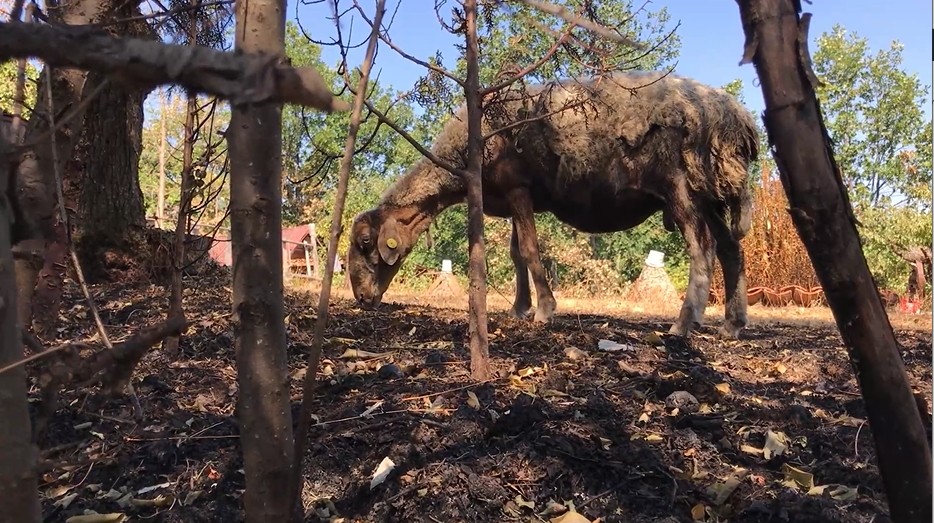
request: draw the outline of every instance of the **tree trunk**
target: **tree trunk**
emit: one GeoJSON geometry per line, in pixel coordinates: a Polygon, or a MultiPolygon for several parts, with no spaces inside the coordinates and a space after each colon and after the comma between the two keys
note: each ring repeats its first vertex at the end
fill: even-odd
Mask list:
{"type": "MultiPolygon", "coordinates": [[[[142,192],[139,185],[138,170],[139,158],[142,147],[141,133],[143,120],[143,101],[145,93],[138,91],[132,91],[115,82],[110,82],[89,105],[85,129],[86,141],[83,153],[83,175],[79,204],[80,230],[82,236],[103,236],[117,240],[126,238],[132,226],[142,226],[145,222],[145,215],[142,192]]],[[[104,78],[104,74],[90,73],[85,90],[94,89],[104,78]]]]}
{"type": "Polygon", "coordinates": [[[468,116],[467,187],[469,266],[469,330],[472,378],[481,382],[489,378],[489,349],[486,299],[487,295],[486,280],[485,248],[483,235],[484,225],[482,194],[482,157],[484,145],[482,131],[482,107],[480,93],[477,29],[477,0],[467,0],[463,3],[466,22],[466,82],[465,93],[468,116]]]}
{"type": "MultiPolygon", "coordinates": [[[[25,367],[21,365],[0,373],[0,468],[0,498],[3,502],[3,508],[0,512],[0,523],[40,523],[41,511],[38,494],[38,478],[36,472],[37,448],[32,444],[30,419],[27,398],[27,379],[25,367]]],[[[11,232],[9,200],[4,193],[0,201],[0,302],[0,369],[23,359],[23,344],[18,321],[17,296],[12,261],[11,232]]],[[[12,174],[4,161],[3,172],[0,176],[0,187],[7,187],[8,177],[12,174]]],[[[0,144],[0,155],[5,156],[5,144],[0,144]]]]}
{"type": "Polygon", "coordinates": [[[165,163],[166,141],[166,110],[165,93],[161,86],[159,90],[160,112],[160,134],[159,157],[159,180],[156,213],[156,227],[160,229],[164,228],[165,208],[165,198],[166,180],[165,163]]]}
{"type": "MultiPolygon", "coordinates": [[[[25,133],[25,143],[50,133],[48,88],[51,87],[52,109],[57,125],[53,149],[53,140],[45,139],[23,155],[16,176],[17,198],[26,215],[27,225],[34,236],[18,244],[14,250],[20,324],[27,328],[36,320],[35,330],[40,336],[49,334],[58,317],[58,310],[49,310],[34,305],[34,295],[60,294],[60,278],[55,276],[63,271],[65,261],[64,230],[58,219],[56,204],[55,171],[63,172],[81,134],[85,110],[81,109],[80,101],[87,73],[76,69],[49,68],[45,66],[39,76],[36,104],[25,133]],[[68,122],[61,122],[65,109],[78,111],[68,122]]],[[[72,0],[47,11],[50,22],[57,24],[78,25],[91,24],[102,12],[100,0],[72,0]]]]}
{"type": "MultiPolygon", "coordinates": [[[[168,317],[186,317],[182,304],[183,294],[182,273],[187,261],[185,240],[187,235],[193,183],[192,176],[194,143],[197,135],[195,124],[197,120],[198,107],[197,92],[188,92],[186,118],[184,126],[185,140],[183,147],[183,163],[180,184],[180,200],[175,229],[173,267],[171,278],[168,317]]],[[[175,360],[178,356],[180,336],[169,336],[162,344],[168,356],[175,360]]],[[[197,45],[198,23],[198,16],[190,16],[190,23],[188,44],[192,46],[197,45]]],[[[161,176],[160,189],[164,198],[164,168],[161,176]]],[[[201,0],[191,0],[192,8],[196,10],[201,0]]],[[[164,150],[164,116],[163,118],[163,146],[164,150]]]]}
{"type": "Polygon", "coordinates": [[[775,158],[790,206],[791,216],[811,259],[853,363],[861,389],[875,443],[879,467],[887,493],[892,520],[901,523],[932,521],[932,459],[926,433],[913,397],[892,329],[862,251],[853,213],[839,168],[836,164],[815,91],[816,78],[810,67],[810,57],[807,51],[809,14],[799,19],[800,2],[793,0],[739,0],[740,12],[747,39],[742,63],[754,63],[760,80],[766,107],[764,119],[770,142],[775,146],[775,158]]]}
{"type": "MultiPolygon", "coordinates": [[[[281,226],[281,104],[261,104],[233,108],[227,136],[230,162],[231,233],[233,261],[233,310],[239,385],[238,406],[246,488],[243,497],[246,523],[286,522],[293,517],[293,507],[289,502],[289,484],[294,454],[284,319],[281,226]]],[[[284,53],[285,0],[252,0],[236,4],[236,50],[247,52],[284,53]]]]}

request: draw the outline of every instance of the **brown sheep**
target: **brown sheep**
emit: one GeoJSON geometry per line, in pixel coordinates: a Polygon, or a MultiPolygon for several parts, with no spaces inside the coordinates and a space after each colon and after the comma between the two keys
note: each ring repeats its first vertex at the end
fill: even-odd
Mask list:
{"type": "MultiPolygon", "coordinates": [[[[593,80],[553,82],[529,87],[521,97],[511,90],[498,95],[484,111],[484,134],[509,126],[509,130],[486,140],[482,173],[484,214],[512,220],[511,256],[516,270],[516,294],[511,313],[525,318],[531,309],[530,272],[538,294],[535,321],[549,321],[557,306],[539,256],[533,213],[549,212],[568,225],[586,233],[606,233],[630,229],[660,210],[667,230],[681,229],[690,257],[690,279],[680,315],[669,331],[684,336],[703,322],[716,255],[723,268],[727,305],[721,334],[735,338],[748,322],[744,257],[739,243],[751,226],[751,204],[747,170],[758,154],[758,133],[752,114],[730,94],[686,78],[655,72],[628,72],[593,80]]],[[[466,201],[466,189],[462,180],[424,157],[400,177],[383,195],[377,207],[354,217],[347,266],[355,298],[364,309],[377,307],[401,263],[434,218],[447,207],[466,201]]],[[[466,162],[466,114],[463,106],[440,133],[431,150],[439,158],[462,170],[466,162]]]]}

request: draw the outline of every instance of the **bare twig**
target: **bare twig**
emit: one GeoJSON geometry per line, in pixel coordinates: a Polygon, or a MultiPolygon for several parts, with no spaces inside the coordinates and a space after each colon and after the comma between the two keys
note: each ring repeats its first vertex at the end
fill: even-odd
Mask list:
{"type": "Polygon", "coordinates": [[[575,15],[570,11],[564,7],[540,0],[518,0],[529,6],[545,13],[557,16],[565,21],[579,26],[597,34],[602,37],[618,43],[643,50],[644,46],[618,33],[595,22],[584,19],[575,21],[575,15]]]}
{"type": "MultiPolygon", "coordinates": [[[[291,483],[290,504],[296,507],[300,501],[303,455],[304,457],[308,431],[311,419],[311,404],[316,382],[316,370],[319,366],[325,329],[328,317],[328,309],[334,269],[342,225],[344,207],[357,136],[359,129],[370,73],[375,57],[379,34],[379,29],[385,10],[385,0],[376,0],[376,12],[355,95],[340,171],[334,210],[332,220],[326,261],[319,299],[317,319],[303,387],[302,399],[295,439],[295,457],[294,477],[291,483]]],[[[346,75],[346,58],[344,70],[346,75]]]]}
{"type": "MultiPolygon", "coordinates": [[[[464,80],[442,67],[434,65],[410,55],[391,42],[388,36],[383,36],[381,33],[378,38],[401,56],[410,61],[446,77],[457,83],[460,87],[464,87],[464,80]]],[[[372,27],[379,27],[379,22],[371,22],[358,2],[354,0],[354,6],[360,14],[361,18],[372,27]]]]}
{"type": "MultiPolygon", "coordinates": [[[[459,176],[463,175],[464,171],[439,158],[406,131],[399,126],[380,111],[369,101],[365,101],[366,108],[370,111],[383,123],[389,127],[398,134],[417,150],[421,154],[434,164],[459,176]]],[[[352,94],[356,94],[355,90],[351,90],[352,94]]]]}
{"type": "MultiPolygon", "coordinates": [[[[73,346],[73,343],[65,343],[47,350],[44,350],[21,360],[0,368],[0,374],[4,373],[17,367],[42,358],[46,357],[73,346]]],[[[24,332],[24,341],[27,339],[24,332]]]]}

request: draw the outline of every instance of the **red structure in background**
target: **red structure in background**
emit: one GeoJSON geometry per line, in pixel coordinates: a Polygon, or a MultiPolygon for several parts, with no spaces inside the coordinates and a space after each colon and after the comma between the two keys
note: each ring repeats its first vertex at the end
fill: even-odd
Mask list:
{"type": "MultiPolygon", "coordinates": [[[[284,270],[312,278],[320,278],[319,259],[314,223],[282,229],[283,254],[284,270]]],[[[218,237],[214,239],[208,255],[219,264],[225,266],[232,266],[231,242],[229,237],[218,237]]],[[[339,257],[335,265],[335,273],[340,273],[342,264],[339,257]]]]}

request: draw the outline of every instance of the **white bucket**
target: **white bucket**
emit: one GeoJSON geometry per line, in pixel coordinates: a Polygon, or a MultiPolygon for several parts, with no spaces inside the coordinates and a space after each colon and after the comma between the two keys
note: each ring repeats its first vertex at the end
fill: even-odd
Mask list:
{"type": "Polygon", "coordinates": [[[452,261],[447,259],[443,259],[445,260],[442,260],[442,269],[441,267],[442,272],[447,273],[452,273],[452,261]]]}
{"type": "Polygon", "coordinates": [[[660,268],[664,266],[663,259],[664,261],[664,253],[659,251],[650,250],[649,254],[645,261],[646,265],[651,267],[660,268]]]}

